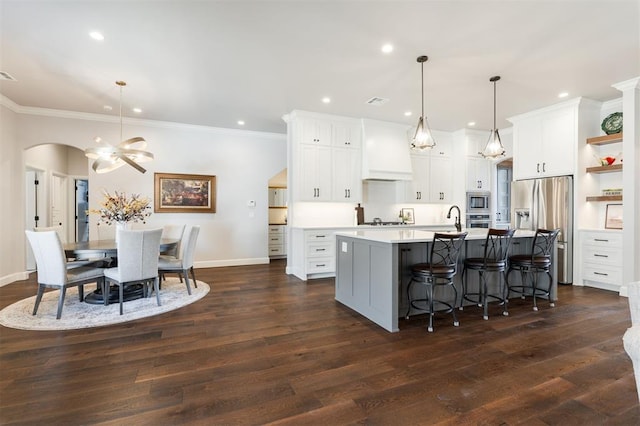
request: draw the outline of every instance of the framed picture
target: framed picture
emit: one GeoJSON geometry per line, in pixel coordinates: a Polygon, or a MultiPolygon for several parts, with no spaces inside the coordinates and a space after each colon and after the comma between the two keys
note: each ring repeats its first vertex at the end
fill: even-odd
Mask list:
{"type": "Polygon", "coordinates": [[[606,208],[605,229],[623,229],[623,204],[607,204],[606,208]]]}
{"type": "Polygon", "coordinates": [[[414,224],[415,222],[414,213],[414,209],[412,208],[402,208],[401,211],[403,222],[409,224],[414,224]]]}
{"type": "Polygon", "coordinates": [[[159,213],[216,213],[216,177],[207,175],[154,173],[154,180],[155,195],[154,206],[154,212],[159,213]]]}

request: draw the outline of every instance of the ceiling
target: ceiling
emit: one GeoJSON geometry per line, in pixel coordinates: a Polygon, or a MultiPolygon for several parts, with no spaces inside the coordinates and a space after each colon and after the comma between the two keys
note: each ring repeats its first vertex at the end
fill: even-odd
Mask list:
{"type": "Polygon", "coordinates": [[[432,129],[451,131],[466,127],[474,120],[478,129],[491,129],[493,117],[493,87],[488,78],[499,74],[502,78],[497,84],[497,123],[500,128],[509,126],[508,117],[562,101],[557,94],[568,91],[569,99],[579,96],[604,101],[622,96],[611,85],[640,75],[640,8],[638,0],[494,1],[241,1],[48,1],[0,0],[0,68],[18,81],[0,81],[0,93],[21,107],[38,107],[118,116],[120,79],[128,82],[123,91],[123,115],[137,118],[267,132],[286,133],[282,115],[297,109],[415,124],[420,114],[420,66],[415,59],[422,54],[430,56],[425,65],[425,111],[432,129]],[[383,106],[373,106],[365,103],[374,96],[389,99],[383,106]],[[106,38],[96,42],[87,34],[99,30],[106,38]],[[395,49],[389,54],[381,53],[383,43],[392,43],[395,49]],[[130,111],[135,106],[143,109],[139,115],[130,111]],[[327,105],[320,100],[327,95],[332,100],[327,105]]]}

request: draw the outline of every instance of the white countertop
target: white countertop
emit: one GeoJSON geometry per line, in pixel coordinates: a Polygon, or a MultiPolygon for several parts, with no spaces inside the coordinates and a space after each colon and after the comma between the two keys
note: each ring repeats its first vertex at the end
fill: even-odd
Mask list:
{"type": "Polygon", "coordinates": [[[426,229],[434,230],[435,229],[450,232],[455,231],[455,226],[451,223],[446,223],[442,224],[432,224],[418,225],[414,224],[392,225],[363,225],[341,226],[291,226],[295,229],[310,230],[324,229],[341,230],[385,230],[411,229],[416,230],[421,229],[425,230],[426,229]]]}
{"type": "MultiPolygon", "coordinates": [[[[370,229],[336,232],[336,236],[345,236],[360,239],[384,243],[405,243],[428,242],[432,241],[434,236],[434,230],[430,231],[417,229],[394,229],[388,229],[388,227],[378,227],[375,229],[370,229]]],[[[472,228],[463,230],[468,233],[466,240],[482,240],[486,239],[487,229],[479,228],[472,228]]],[[[516,230],[513,238],[535,237],[535,231],[527,230],[516,230]]],[[[456,232],[454,230],[445,232],[456,232]]]]}

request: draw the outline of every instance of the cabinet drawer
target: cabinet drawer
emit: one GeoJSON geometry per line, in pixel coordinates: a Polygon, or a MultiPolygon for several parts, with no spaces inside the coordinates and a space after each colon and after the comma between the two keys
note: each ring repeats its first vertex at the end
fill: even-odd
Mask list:
{"type": "Polygon", "coordinates": [[[309,274],[316,273],[335,272],[335,259],[332,257],[325,257],[321,258],[313,258],[307,259],[306,268],[306,273],[309,274]]]}
{"type": "Polygon", "coordinates": [[[270,234],[268,238],[269,241],[269,245],[275,245],[279,244],[282,245],[284,241],[284,237],[285,236],[281,235],[270,234]]]}
{"type": "Polygon", "coordinates": [[[584,263],[583,266],[583,280],[587,280],[620,285],[622,284],[622,268],[603,265],[590,264],[584,263]]]}
{"type": "Polygon", "coordinates": [[[307,257],[320,257],[333,256],[334,252],[333,242],[329,241],[323,242],[311,242],[307,244],[306,249],[306,253],[307,257]]]}
{"type": "Polygon", "coordinates": [[[285,254],[284,247],[281,245],[275,245],[273,246],[269,246],[269,255],[281,255],[285,254]]]}
{"type": "Polygon", "coordinates": [[[306,235],[306,239],[308,242],[317,241],[334,241],[334,236],[333,232],[329,231],[322,231],[314,232],[316,231],[312,232],[308,232],[304,235],[306,235]]]}
{"type": "Polygon", "coordinates": [[[622,249],[617,247],[588,245],[583,246],[582,262],[603,265],[608,265],[622,267],[622,249]]]}
{"type": "Polygon", "coordinates": [[[270,225],[268,228],[269,234],[283,234],[284,232],[284,225],[270,225]]]}
{"type": "Polygon", "coordinates": [[[583,244],[588,245],[601,246],[622,247],[622,234],[615,232],[583,232],[583,244]]]}

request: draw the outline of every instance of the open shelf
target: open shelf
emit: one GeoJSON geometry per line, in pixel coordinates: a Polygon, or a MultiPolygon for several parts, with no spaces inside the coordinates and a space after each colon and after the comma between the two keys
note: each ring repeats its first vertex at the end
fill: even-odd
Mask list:
{"type": "Polygon", "coordinates": [[[622,200],[622,195],[616,195],[614,196],[587,196],[586,201],[616,201],[621,202],[622,200]]]}
{"type": "Polygon", "coordinates": [[[623,138],[623,133],[621,132],[619,133],[597,137],[587,138],[587,144],[594,145],[605,145],[613,143],[621,142],[623,138]]]}
{"type": "Polygon", "coordinates": [[[617,172],[622,171],[623,164],[614,164],[614,165],[606,166],[598,166],[590,167],[586,168],[586,172],[589,173],[604,173],[617,172]]]}

